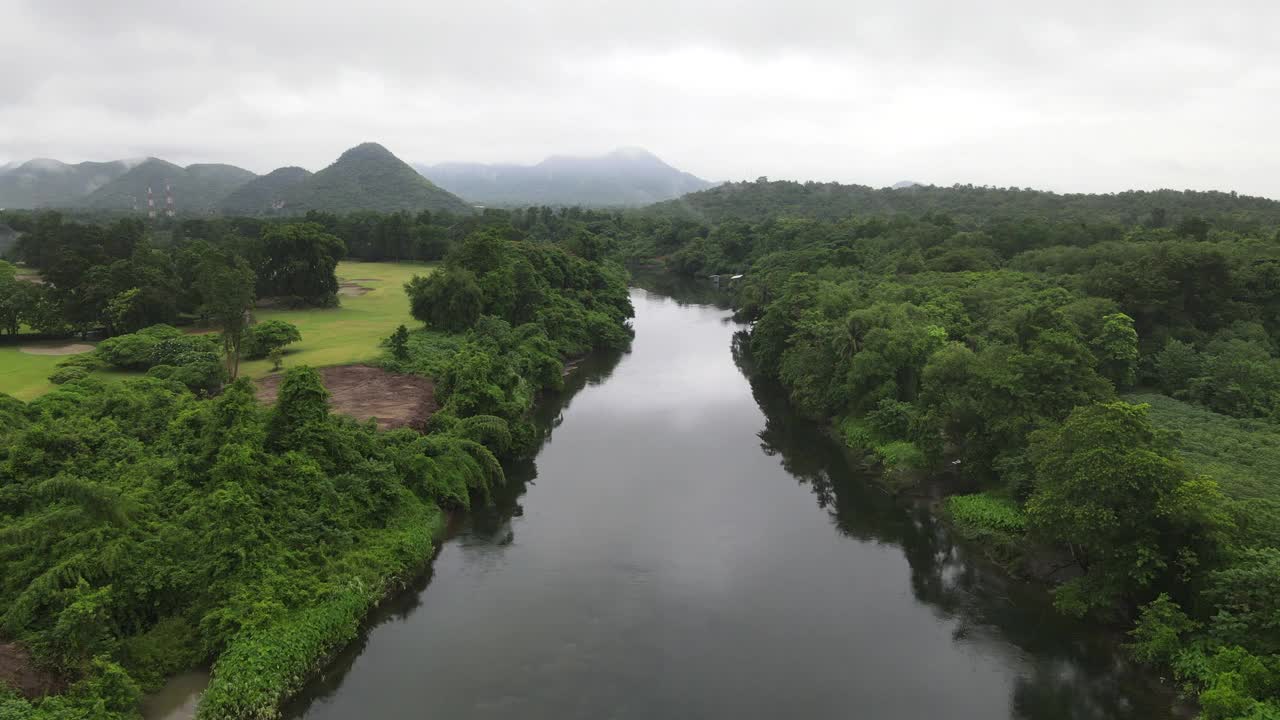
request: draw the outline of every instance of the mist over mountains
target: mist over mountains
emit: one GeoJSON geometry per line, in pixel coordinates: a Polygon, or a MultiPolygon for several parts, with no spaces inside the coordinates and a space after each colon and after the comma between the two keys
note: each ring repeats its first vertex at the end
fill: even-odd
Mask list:
{"type": "Polygon", "coordinates": [[[70,164],[47,158],[38,158],[23,162],[14,162],[0,167],[0,207],[19,207],[24,208],[68,206],[124,174],[142,160],[120,160],[108,162],[85,162],[70,164]]]}
{"type": "Polygon", "coordinates": [[[475,206],[525,206],[529,205],[619,207],[646,205],[712,187],[712,183],[675,168],[643,149],[628,148],[593,157],[553,156],[535,165],[459,163],[411,166],[380,145],[366,142],[345,152],[331,165],[315,173],[297,166],[283,167],[261,176],[230,164],[194,164],[183,167],[158,158],[68,164],[48,158],[0,165],[0,208],[39,208],[82,209],[111,212],[147,212],[149,194],[158,212],[166,211],[170,196],[177,214],[299,214],[311,210],[346,212],[358,210],[472,212],[475,206]]]}
{"type": "Polygon", "coordinates": [[[622,148],[601,156],[583,157],[555,155],[533,165],[462,163],[445,163],[434,165],[414,165],[418,171],[445,189],[475,203],[494,206],[546,205],[580,205],[601,207],[645,205],[713,187],[713,183],[673,167],[648,151],[637,148],[622,148]]]}

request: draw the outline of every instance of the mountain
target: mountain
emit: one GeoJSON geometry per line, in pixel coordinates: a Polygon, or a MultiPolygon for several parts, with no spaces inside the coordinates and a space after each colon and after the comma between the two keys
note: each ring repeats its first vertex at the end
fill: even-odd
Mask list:
{"type": "Polygon", "coordinates": [[[905,180],[894,183],[891,187],[891,189],[907,189],[915,187],[922,186],[922,184],[914,181],[906,180],[905,180]]]}
{"type": "Polygon", "coordinates": [[[89,162],[67,164],[53,159],[41,158],[19,163],[11,163],[0,169],[0,208],[68,207],[75,204],[81,199],[97,189],[126,173],[137,161],[89,162]]]}
{"type": "Polygon", "coordinates": [[[385,212],[404,210],[413,211],[429,210],[468,214],[474,211],[468,203],[430,182],[384,147],[375,143],[364,143],[346,151],[331,165],[288,189],[283,199],[287,207],[296,212],[319,210],[339,213],[366,210],[385,212]]]}
{"type": "Polygon", "coordinates": [[[650,206],[645,212],[717,223],[730,218],[755,222],[780,215],[823,220],[839,220],[855,215],[903,213],[914,217],[928,213],[948,215],[957,220],[983,224],[1009,217],[1037,216],[1046,220],[1097,223],[1173,225],[1183,219],[1197,217],[1231,227],[1260,223],[1272,226],[1280,223],[1280,201],[1219,191],[1133,190],[1107,194],[1058,193],[1029,189],[958,185],[947,187],[916,185],[908,190],[817,182],[769,181],[763,178],[757,181],[733,182],[650,206]]]}
{"type": "Polygon", "coordinates": [[[285,205],[285,198],[292,189],[313,176],[311,172],[300,167],[293,166],[279,168],[265,175],[255,178],[235,189],[219,203],[219,208],[223,213],[231,215],[255,215],[274,212],[288,212],[289,208],[285,205]]]}
{"type": "Polygon", "coordinates": [[[553,156],[535,165],[456,163],[417,166],[418,171],[447,190],[476,203],[498,206],[550,205],[555,206],[627,206],[644,205],[712,187],[712,183],[672,167],[651,153],[642,149],[629,148],[616,150],[603,156],[587,157],[553,156]]]}
{"type": "Polygon", "coordinates": [[[221,164],[194,164],[184,168],[157,158],[149,158],[93,192],[76,204],[80,207],[99,210],[129,210],[135,207],[145,212],[149,189],[158,211],[166,208],[166,187],[171,189],[174,210],[180,213],[208,213],[216,210],[220,202],[234,190],[257,177],[254,173],[239,167],[221,164]]]}

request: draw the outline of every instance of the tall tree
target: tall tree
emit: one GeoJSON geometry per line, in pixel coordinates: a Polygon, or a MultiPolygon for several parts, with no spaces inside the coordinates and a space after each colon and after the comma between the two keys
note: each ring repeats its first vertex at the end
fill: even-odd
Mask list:
{"type": "Polygon", "coordinates": [[[1058,588],[1055,602],[1065,611],[1080,615],[1092,609],[1109,609],[1122,602],[1150,600],[1153,589],[1177,584],[1215,551],[1216,531],[1229,522],[1224,513],[1225,502],[1212,479],[1191,476],[1151,426],[1145,405],[1110,402],[1076,408],[1062,425],[1033,433],[1029,451],[1035,470],[1036,489],[1026,506],[1030,529],[1044,539],[1068,548],[1083,574],[1058,588]]]}
{"type": "Polygon", "coordinates": [[[197,277],[197,284],[201,295],[203,312],[221,326],[228,374],[233,381],[237,376],[242,343],[247,325],[247,313],[252,308],[255,298],[255,277],[247,262],[239,256],[220,250],[211,250],[202,260],[197,277]]]}

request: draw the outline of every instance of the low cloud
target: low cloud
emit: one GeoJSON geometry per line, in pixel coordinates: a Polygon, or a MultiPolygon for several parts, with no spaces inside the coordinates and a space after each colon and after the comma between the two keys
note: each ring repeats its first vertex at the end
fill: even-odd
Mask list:
{"type": "Polygon", "coordinates": [[[0,0],[5,27],[0,57],[0,161],[47,155],[71,161],[157,154],[178,162],[222,161],[262,171],[287,163],[319,169],[351,144],[376,139],[406,159],[430,163],[460,160],[533,162],[550,153],[593,153],[624,145],[644,146],[676,165],[710,179],[769,177],[888,184],[900,179],[1040,187],[1068,191],[1114,191],[1131,187],[1220,188],[1280,198],[1280,155],[1272,127],[1280,112],[1279,4],[1268,2],[1080,2],[1050,10],[1026,2],[675,2],[624,3],[575,0],[463,3],[298,1],[193,3],[0,0]]]}

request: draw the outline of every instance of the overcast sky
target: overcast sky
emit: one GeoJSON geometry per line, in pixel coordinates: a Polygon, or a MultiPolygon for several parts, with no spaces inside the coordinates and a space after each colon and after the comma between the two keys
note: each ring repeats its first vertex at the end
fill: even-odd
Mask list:
{"type": "Polygon", "coordinates": [[[318,170],[349,146],[372,139],[412,162],[471,161],[535,162],[548,154],[592,154],[620,146],[644,146],[674,165],[709,179],[791,178],[885,185],[900,180],[1030,186],[1065,191],[1113,191],[1132,187],[1215,188],[1280,197],[1280,0],[1006,2],[805,0],[723,1],[453,0],[272,0],[188,2],[177,0],[0,0],[0,162],[46,155],[68,161],[154,155],[178,162],[230,162],[260,172],[291,163],[318,170]]]}

